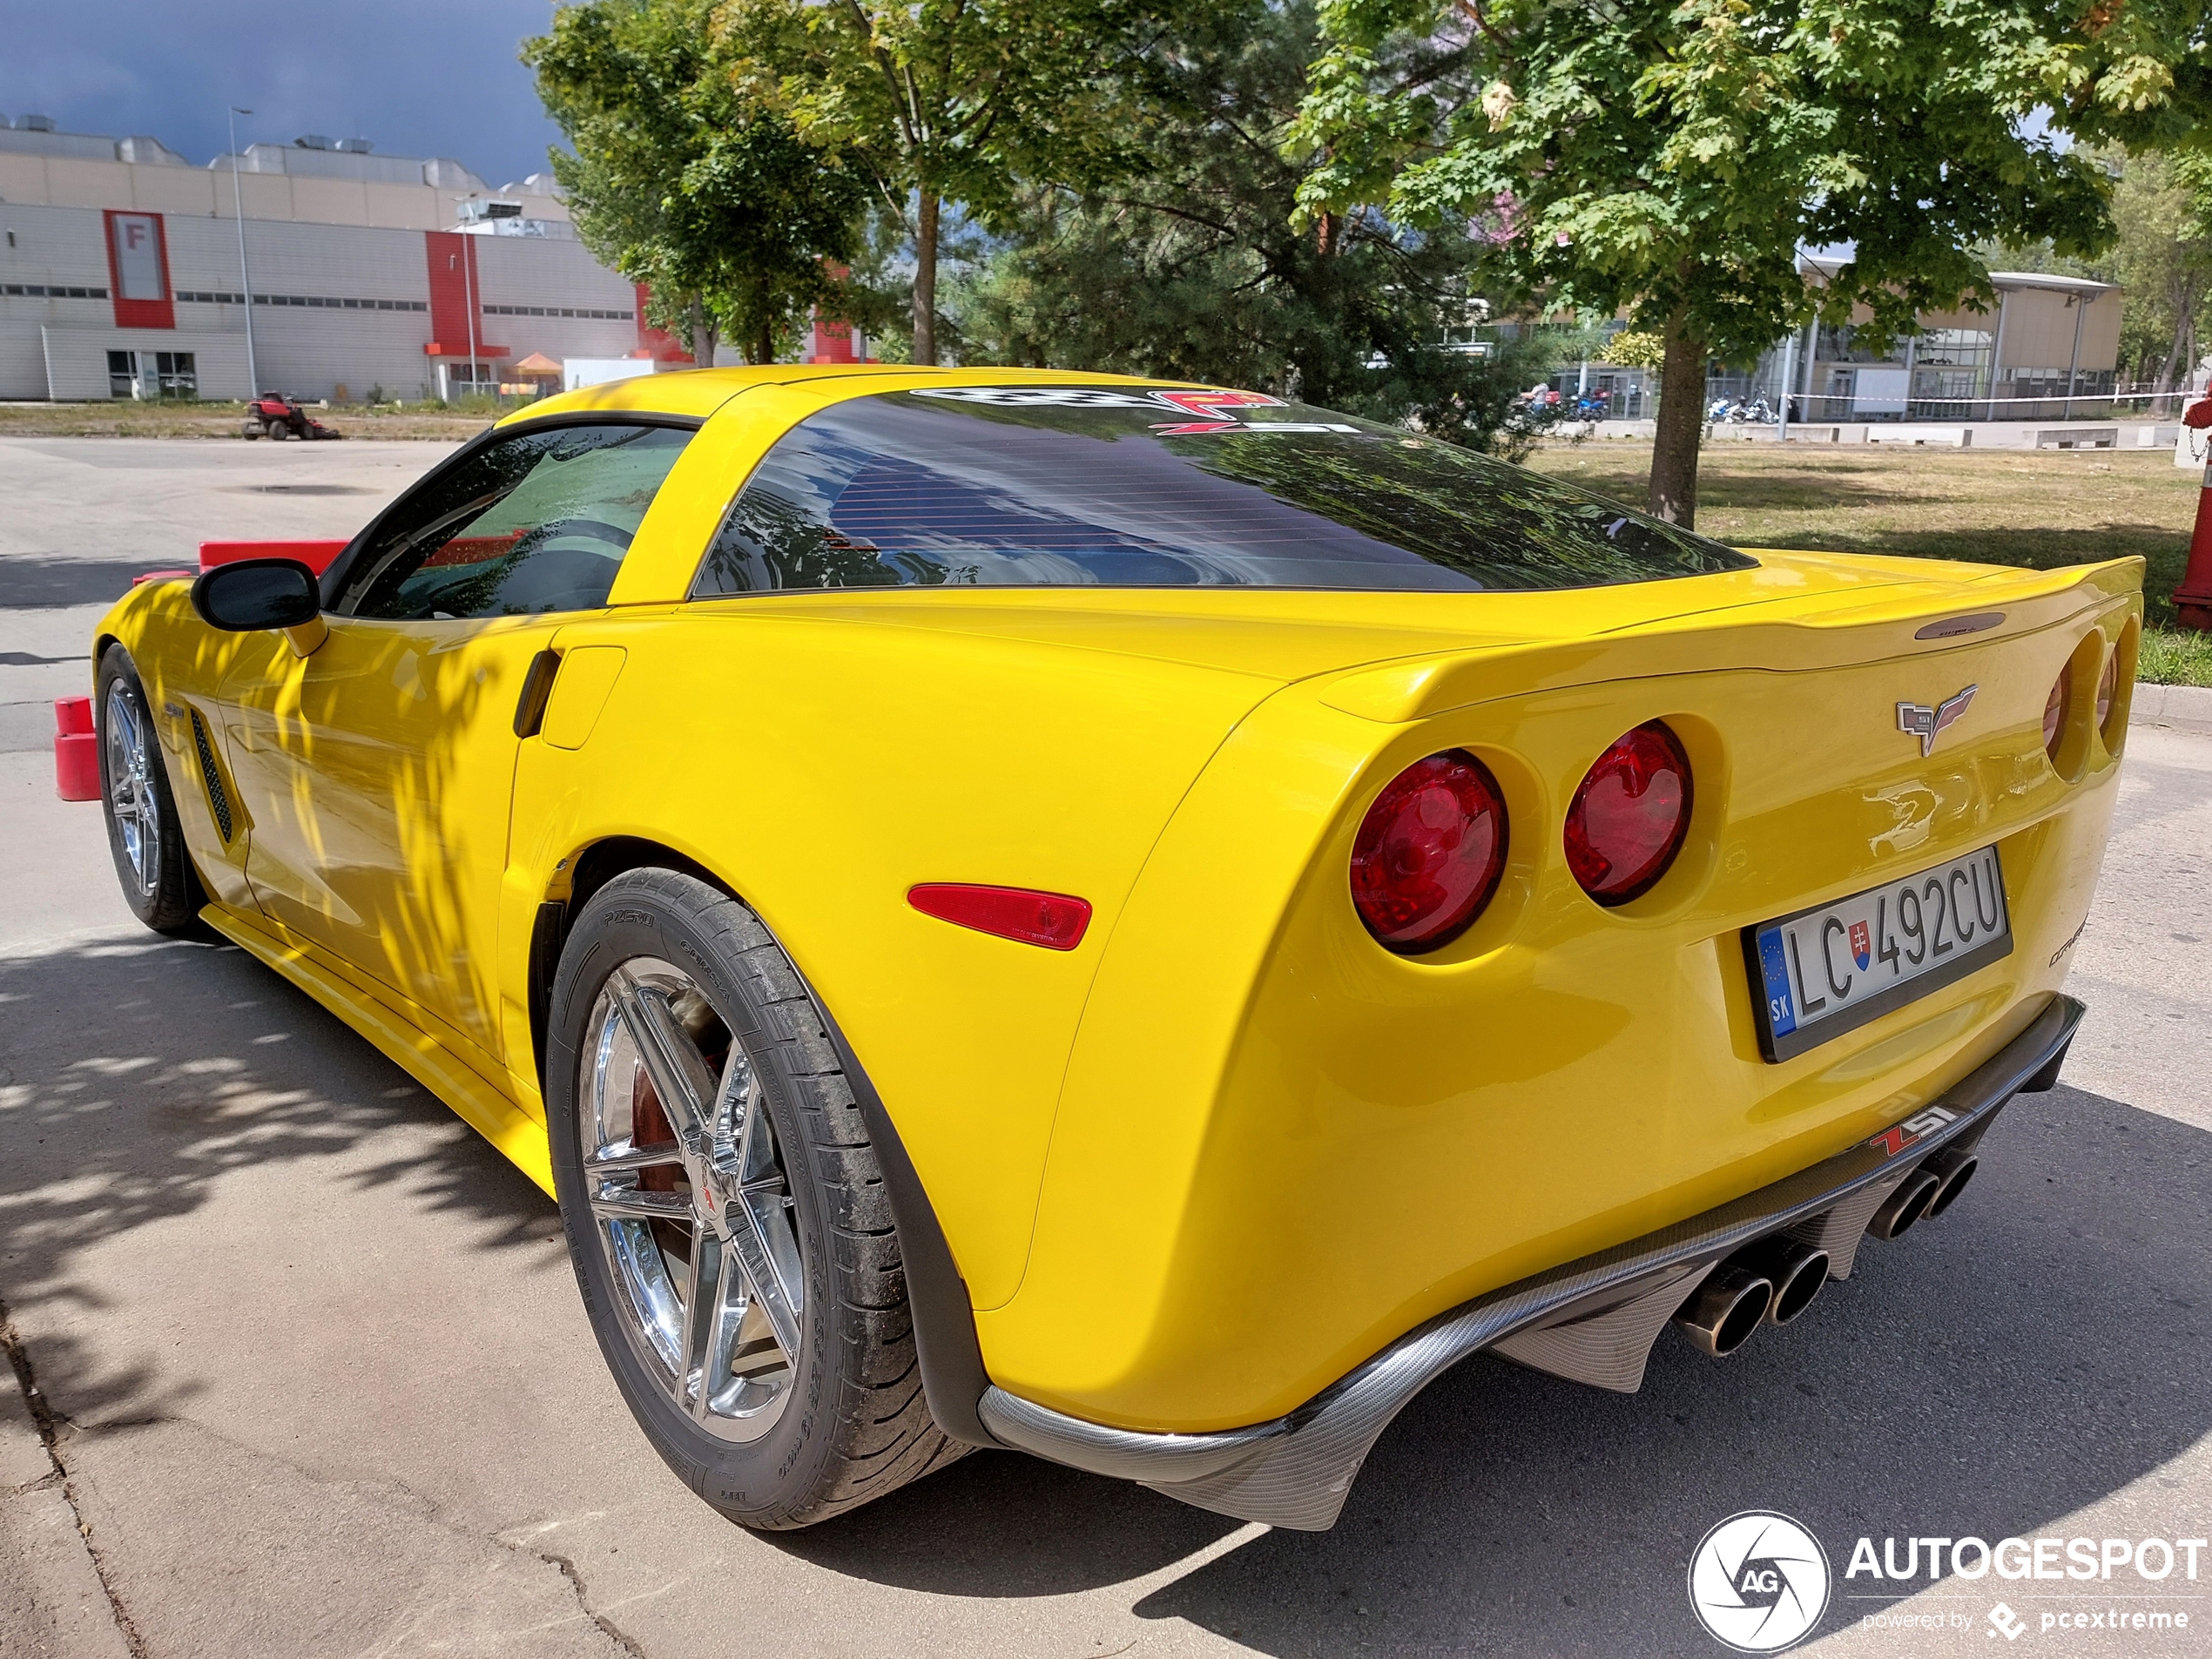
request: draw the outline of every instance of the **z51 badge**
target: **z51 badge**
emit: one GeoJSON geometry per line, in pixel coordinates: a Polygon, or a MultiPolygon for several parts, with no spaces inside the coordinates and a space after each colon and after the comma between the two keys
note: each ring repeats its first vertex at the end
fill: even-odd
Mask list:
{"type": "Polygon", "coordinates": [[[1868,1145],[1884,1149],[1885,1157],[1893,1157],[1956,1120],[1957,1114],[1940,1107],[1931,1108],[1870,1139],[1868,1145]]]}

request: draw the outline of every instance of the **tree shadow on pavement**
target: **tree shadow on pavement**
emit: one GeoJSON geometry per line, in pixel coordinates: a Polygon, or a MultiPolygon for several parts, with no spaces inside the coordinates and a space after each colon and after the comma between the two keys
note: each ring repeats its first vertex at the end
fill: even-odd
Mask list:
{"type": "MultiPolygon", "coordinates": [[[[2212,1206],[2212,1136],[2101,1097],[2066,1089],[2015,1101],[1983,1144],[1984,1169],[1959,1207],[1893,1245],[1867,1244],[1853,1280],[1831,1285],[1806,1318],[1717,1364],[1665,1335],[1640,1395],[1611,1395],[1478,1357],[1419,1397],[1378,1444],[1334,1532],[1259,1534],[1149,1587],[1239,1527],[1143,1489],[1007,1453],[981,1453],[825,1527],[764,1540],[824,1569],[892,1586],[974,1598],[1031,1598],[1133,1584],[1140,1616],[1186,1622],[1268,1654],[1707,1652],[1682,1589],[1689,1550],[1711,1524],[1745,1507],[1780,1509],[1812,1527],[1840,1570],[1859,1534],[2026,1535],[2154,1472],[2212,1430],[2203,1217],[2212,1206]]],[[[80,1424],[137,1420],[176,1412],[201,1385],[162,1359],[140,1291],[132,1318],[147,1345],[88,1339],[111,1305],[116,1262],[183,1250],[194,1288],[245,1272],[272,1241],[252,1235],[251,1183],[293,1182],[379,1192],[453,1222],[466,1252],[527,1247],[544,1271],[559,1269],[551,1203],[374,1050],[238,949],[118,934],[0,956],[0,1287],[57,1409],[80,1424]],[[225,1184],[224,1231],[191,1230],[225,1184]]],[[[466,1258],[430,1269],[464,1288],[477,1271],[466,1258]]]]}
{"type": "MultiPolygon", "coordinates": [[[[1825,1542],[1838,1583],[1824,1629],[1856,1620],[1841,1575],[1858,1535],[2023,1536],[2153,1472],[2212,1430],[2203,1217],[2212,1204],[2212,1136],[2096,1096],[2063,1089],[2016,1100],[1989,1134],[1974,1189],[1947,1215],[1889,1246],[1868,1241],[1852,1280],[1831,1284],[1804,1319],[1762,1333],[1727,1362],[1709,1361],[1672,1332],[1662,1336],[1641,1394],[1613,1395],[1479,1356],[1442,1378],[1409,1406],[1377,1446],[1332,1533],[1271,1532],[1219,1554],[1136,1602],[1142,1617],[1186,1621],[1268,1654],[1700,1654],[1716,1650],[1691,1617],[1683,1588],[1689,1554],[1708,1527],[1743,1508],[1774,1508],[1804,1521],[1825,1542]]],[[[1201,1549],[1235,1525],[1110,1481],[996,1454],[970,1460],[831,1527],[777,1541],[813,1561],[877,1581],[955,1595],[1022,1597],[1157,1569],[1169,1548],[1201,1549]]]]}
{"type": "Polygon", "coordinates": [[[130,590],[134,576],[158,568],[184,568],[172,560],[168,567],[153,556],[128,560],[41,556],[0,559],[0,608],[48,608],[114,603],[130,590]]]}
{"type": "MultiPolygon", "coordinates": [[[[196,1390],[195,1383],[72,1338],[71,1327],[99,1321],[112,1298],[84,1256],[132,1233],[148,1236],[135,1248],[175,1251],[180,1236],[172,1224],[193,1217],[220,1181],[241,1171],[286,1170],[292,1178],[402,1190],[411,1204],[461,1215],[482,1248],[544,1237],[552,1203],[418,1085],[310,1001],[233,945],[122,934],[0,955],[0,1300],[24,1332],[53,1407],[81,1423],[140,1420],[169,1413],[196,1390]]],[[[219,1275],[243,1265],[234,1252],[267,1247],[263,1240],[189,1235],[199,1271],[219,1275]]]]}

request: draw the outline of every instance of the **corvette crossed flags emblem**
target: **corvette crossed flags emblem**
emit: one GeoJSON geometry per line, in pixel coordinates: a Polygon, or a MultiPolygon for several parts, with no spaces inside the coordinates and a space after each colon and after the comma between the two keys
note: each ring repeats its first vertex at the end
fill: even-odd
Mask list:
{"type": "Polygon", "coordinates": [[[1896,705],[1898,731],[1919,737],[1923,758],[1931,755],[1940,733],[1961,718],[1978,691],[1978,685],[1969,685],[1933,708],[1909,701],[1900,701],[1896,705]]]}

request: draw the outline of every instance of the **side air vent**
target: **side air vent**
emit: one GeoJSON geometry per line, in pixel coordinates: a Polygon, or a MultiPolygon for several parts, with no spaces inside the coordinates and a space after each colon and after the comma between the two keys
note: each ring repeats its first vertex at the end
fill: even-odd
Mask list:
{"type": "Polygon", "coordinates": [[[209,737],[200,713],[195,707],[191,712],[192,735],[206,790],[222,840],[226,846],[233,836],[233,820],[226,791],[216,764],[209,737]]]}

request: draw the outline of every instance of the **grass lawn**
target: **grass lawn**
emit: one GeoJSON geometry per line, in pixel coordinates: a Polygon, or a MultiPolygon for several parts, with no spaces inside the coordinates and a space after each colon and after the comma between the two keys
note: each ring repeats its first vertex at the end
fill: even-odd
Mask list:
{"type": "MultiPolygon", "coordinates": [[[[244,406],[236,402],[137,402],[125,400],[114,401],[0,404],[0,437],[58,436],[102,436],[240,440],[244,406]]],[[[327,411],[310,409],[308,414],[353,439],[466,439],[497,418],[488,400],[483,413],[464,412],[448,408],[400,409],[347,407],[327,411]]]]}
{"type": "MultiPolygon", "coordinates": [[[[2139,672],[2148,681],[2212,685],[2212,636],[2175,629],[2171,594],[2183,570],[2202,475],[2174,467],[2169,451],[2026,451],[1777,445],[1729,441],[1708,443],[1701,453],[1698,530],[1733,544],[1878,553],[2047,568],[2138,554],[2147,559],[2147,627],[2139,672]]],[[[1547,443],[1530,456],[1528,465],[1632,503],[1643,502],[1650,445],[1621,441],[1547,443]]]]}

